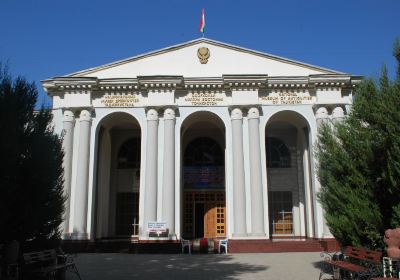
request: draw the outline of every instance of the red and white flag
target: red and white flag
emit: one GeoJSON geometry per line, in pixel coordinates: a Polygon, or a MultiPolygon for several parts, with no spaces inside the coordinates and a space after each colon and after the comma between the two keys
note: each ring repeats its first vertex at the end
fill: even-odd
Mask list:
{"type": "Polygon", "coordinates": [[[199,31],[204,34],[205,28],[205,18],[204,7],[202,10],[202,14],[201,18],[200,23],[199,31]]]}

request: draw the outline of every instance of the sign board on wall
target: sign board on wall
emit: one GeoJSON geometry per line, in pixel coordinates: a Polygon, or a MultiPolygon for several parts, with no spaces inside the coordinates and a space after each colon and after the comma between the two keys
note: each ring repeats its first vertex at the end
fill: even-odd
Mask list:
{"type": "Polygon", "coordinates": [[[177,100],[179,105],[194,106],[211,106],[226,105],[226,97],[225,93],[219,92],[190,92],[183,96],[182,96],[177,100]]]}
{"type": "Polygon", "coordinates": [[[167,223],[165,222],[159,222],[151,221],[153,222],[148,222],[147,228],[149,236],[150,237],[168,237],[169,231],[167,227],[167,223]]]}
{"type": "Polygon", "coordinates": [[[184,174],[184,187],[187,189],[224,189],[224,174],[225,166],[184,166],[183,170],[184,174]]]}
{"type": "Polygon", "coordinates": [[[134,107],[139,105],[141,100],[141,96],[142,95],[129,93],[130,94],[105,94],[105,95],[101,97],[100,106],[107,107],[118,107],[122,108],[127,107],[134,107]]]}
{"type": "Polygon", "coordinates": [[[284,92],[271,92],[265,95],[260,95],[260,102],[261,104],[270,105],[291,105],[312,104],[313,102],[313,97],[306,91],[299,92],[295,91],[288,91],[284,92]]]}

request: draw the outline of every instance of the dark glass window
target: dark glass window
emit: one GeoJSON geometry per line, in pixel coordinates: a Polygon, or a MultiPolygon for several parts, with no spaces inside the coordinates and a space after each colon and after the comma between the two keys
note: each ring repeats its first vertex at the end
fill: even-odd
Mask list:
{"type": "Polygon", "coordinates": [[[283,141],[277,138],[272,137],[268,137],[266,140],[267,165],[267,167],[274,168],[289,168],[291,164],[290,163],[290,152],[288,148],[283,141]]]}
{"type": "Polygon", "coordinates": [[[140,168],[140,151],[141,139],[139,138],[131,138],[122,144],[118,153],[117,163],[118,169],[140,168]]]}
{"type": "Polygon", "coordinates": [[[184,159],[184,166],[220,166],[224,165],[224,156],[222,150],[216,141],[210,138],[205,137],[201,137],[194,140],[186,147],[184,159]]]}
{"type": "Polygon", "coordinates": [[[225,186],[225,177],[224,154],[222,150],[216,141],[210,138],[204,137],[193,140],[186,148],[184,158],[183,176],[184,180],[184,189],[223,189],[225,186]]]}
{"type": "Polygon", "coordinates": [[[269,203],[269,212],[270,230],[272,234],[293,234],[293,214],[292,210],[293,206],[292,197],[292,193],[288,191],[271,191],[268,193],[269,203]]]}

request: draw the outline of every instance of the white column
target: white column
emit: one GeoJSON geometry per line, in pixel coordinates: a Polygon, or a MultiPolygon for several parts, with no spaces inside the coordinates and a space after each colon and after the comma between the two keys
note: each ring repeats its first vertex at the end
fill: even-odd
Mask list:
{"type": "Polygon", "coordinates": [[[254,107],[249,109],[248,114],[249,138],[249,146],[250,168],[250,178],[251,200],[251,226],[252,230],[251,234],[254,236],[265,236],[264,229],[264,217],[263,192],[261,166],[260,132],[259,131],[259,112],[258,108],[254,107]]]}
{"type": "MultiPolygon", "coordinates": [[[[328,111],[325,107],[321,107],[319,108],[318,108],[316,113],[317,129],[320,130],[323,124],[329,121],[328,111]]],[[[331,234],[328,226],[327,225],[325,217],[325,211],[326,210],[322,209],[323,217],[323,236],[321,237],[328,237],[328,238],[332,237],[332,234],[331,234]]],[[[318,226],[316,222],[315,228],[316,227],[318,226]]]]}
{"type": "Polygon", "coordinates": [[[163,170],[163,187],[162,192],[163,196],[162,207],[162,220],[167,223],[167,227],[169,228],[169,232],[170,236],[175,236],[175,167],[175,114],[174,109],[168,108],[164,112],[164,147],[163,170]]]}
{"type": "Polygon", "coordinates": [[[98,170],[97,175],[98,178],[97,183],[97,201],[96,205],[97,221],[97,227],[96,238],[100,238],[109,236],[109,232],[108,230],[109,226],[110,192],[110,181],[111,159],[111,141],[110,130],[107,128],[102,128],[99,138],[98,170]]]}
{"type": "Polygon", "coordinates": [[[318,130],[319,130],[323,123],[327,122],[328,120],[328,110],[324,107],[319,107],[316,112],[316,118],[317,126],[318,130]]]}
{"type": "Polygon", "coordinates": [[[312,238],[314,237],[313,212],[313,204],[312,199],[313,199],[311,182],[310,161],[309,143],[308,142],[309,137],[303,133],[302,137],[303,147],[303,169],[305,198],[306,212],[306,219],[307,227],[306,229],[307,233],[307,237],[312,238]]]}
{"type": "Polygon", "coordinates": [[[338,106],[339,107],[335,107],[332,112],[332,120],[333,124],[339,123],[343,121],[345,117],[344,111],[342,107],[338,106]]]}
{"type": "Polygon", "coordinates": [[[88,182],[89,160],[90,133],[91,123],[91,113],[87,110],[82,110],[80,114],[79,144],[78,149],[77,172],[76,184],[75,199],[75,208],[73,232],[73,239],[87,239],[87,218],[88,196],[88,182]]]}
{"type": "Polygon", "coordinates": [[[306,150],[305,143],[305,135],[304,129],[297,128],[297,149],[296,149],[298,178],[298,195],[299,217],[299,236],[306,237],[306,206],[307,208],[305,201],[306,193],[305,189],[309,187],[307,183],[305,174],[307,169],[304,165],[304,154],[306,150]]]}
{"type": "Polygon", "coordinates": [[[158,152],[157,154],[158,146],[158,112],[154,109],[149,109],[147,112],[147,132],[146,155],[145,184],[144,196],[144,217],[143,230],[142,235],[145,236],[147,235],[147,225],[149,221],[157,221],[157,162],[158,152]]]}
{"type": "Polygon", "coordinates": [[[242,111],[238,108],[234,108],[231,113],[232,135],[232,148],[233,170],[233,203],[234,237],[239,237],[246,236],[246,220],[245,189],[244,159],[243,152],[243,132],[242,128],[243,124],[242,111]]]}
{"type": "Polygon", "coordinates": [[[65,110],[63,118],[63,145],[64,157],[63,161],[64,175],[64,194],[66,198],[65,205],[64,219],[63,226],[63,231],[64,235],[68,235],[69,233],[70,205],[71,201],[70,197],[71,191],[71,182],[72,166],[73,146],[74,124],[75,120],[74,113],[69,110],[65,110]]]}

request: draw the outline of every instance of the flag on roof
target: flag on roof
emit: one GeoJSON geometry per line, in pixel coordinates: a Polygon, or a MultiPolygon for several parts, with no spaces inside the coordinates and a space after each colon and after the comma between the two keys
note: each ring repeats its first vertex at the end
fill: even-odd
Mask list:
{"type": "Polygon", "coordinates": [[[202,10],[202,15],[201,17],[199,31],[203,33],[204,33],[205,25],[205,18],[204,7],[202,10]]]}

